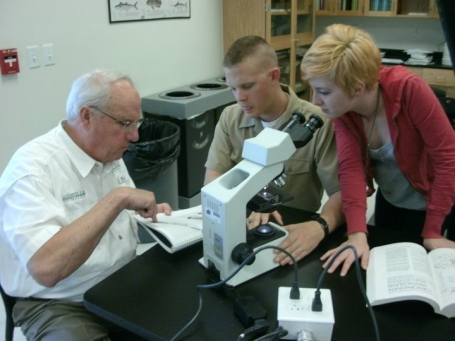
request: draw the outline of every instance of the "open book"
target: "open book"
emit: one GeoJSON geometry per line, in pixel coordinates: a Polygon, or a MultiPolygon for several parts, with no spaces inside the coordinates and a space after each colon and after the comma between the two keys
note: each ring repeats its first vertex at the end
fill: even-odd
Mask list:
{"type": "Polygon", "coordinates": [[[424,247],[415,243],[402,242],[373,248],[370,252],[369,264],[366,275],[367,295],[372,305],[376,305],[407,300],[420,300],[430,304],[436,313],[449,317],[455,317],[455,249],[443,248],[433,250],[428,253],[424,247]]]}
{"type": "Polygon", "coordinates": [[[171,216],[166,216],[163,212],[157,215],[158,222],[154,222],[149,218],[144,218],[138,215],[134,216],[139,226],[142,226],[164,249],[170,253],[173,253],[198,242],[202,240],[202,209],[200,205],[191,208],[174,211],[171,216]]]}

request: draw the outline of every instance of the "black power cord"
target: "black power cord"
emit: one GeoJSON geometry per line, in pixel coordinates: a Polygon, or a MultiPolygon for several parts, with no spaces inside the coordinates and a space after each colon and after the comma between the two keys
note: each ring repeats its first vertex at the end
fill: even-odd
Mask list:
{"type": "Polygon", "coordinates": [[[225,284],[232,278],[247,264],[260,252],[267,249],[275,249],[280,251],[284,253],[291,259],[294,266],[294,278],[291,290],[290,297],[292,299],[300,299],[300,292],[298,282],[298,269],[297,264],[294,257],[290,253],[284,249],[279,247],[270,245],[267,245],[259,248],[248,256],[231,274],[224,279],[216,283],[211,284],[199,285],[196,286],[197,291],[199,299],[199,305],[197,310],[194,316],[170,341],[175,341],[196,319],[199,315],[202,308],[202,300],[201,289],[210,289],[219,287],[225,284]]]}
{"type": "MultiPolygon", "coordinates": [[[[266,249],[276,249],[284,253],[292,260],[294,267],[294,279],[290,295],[291,299],[300,299],[300,292],[298,282],[298,269],[295,259],[288,251],[276,246],[263,246],[250,255],[238,266],[236,270],[223,280],[216,283],[196,286],[199,299],[199,304],[198,309],[193,317],[170,341],[175,341],[196,319],[199,315],[202,308],[202,298],[201,289],[205,289],[216,288],[223,285],[233,277],[258,253],[266,249]]],[[[375,333],[376,340],[380,341],[380,335],[375,316],[371,305],[367,296],[361,275],[361,271],[357,252],[354,246],[350,245],[346,245],[336,252],[322,272],[318,281],[314,300],[313,298],[312,309],[314,311],[322,311],[322,302],[320,298],[320,289],[322,285],[322,282],[328,270],[335,260],[340,254],[348,249],[352,249],[354,253],[356,272],[358,283],[372,321],[375,333]]],[[[286,335],[288,332],[280,327],[278,329],[255,340],[255,341],[264,340],[274,340],[276,335],[280,338],[286,335]]]]}
{"type": "Polygon", "coordinates": [[[328,270],[331,266],[336,258],[343,252],[348,249],[352,249],[354,253],[357,279],[359,286],[371,318],[373,325],[375,333],[376,340],[380,341],[380,336],[378,327],[376,319],[373,310],[366,293],[363,281],[361,275],[361,271],[357,252],[355,247],[351,245],[346,245],[336,252],[327,265],[324,269],[320,276],[317,284],[317,288],[315,294],[312,305],[312,311],[322,311],[322,303],[320,297],[320,289],[322,285],[322,282],[328,270]]]}
{"type": "Polygon", "coordinates": [[[269,323],[264,319],[257,319],[259,320],[255,320],[253,326],[252,326],[248,328],[241,334],[240,334],[236,341],[250,340],[257,335],[261,335],[265,334],[268,330],[269,326],[269,323]]]}
{"type": "Polygon", "coordinates": [[[281,326],[276,329],[276,330],[271,332],[256,339],[253,340],[256,341],[273,341],[277,340],[277,341],[288,334],[288,331],[284,329],[281,326]]]}

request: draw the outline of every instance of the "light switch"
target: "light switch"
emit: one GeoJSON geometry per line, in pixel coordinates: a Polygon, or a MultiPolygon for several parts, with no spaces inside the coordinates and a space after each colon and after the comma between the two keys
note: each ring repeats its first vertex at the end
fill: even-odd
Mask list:
{"type": "Polygon", "coordinates": [[[43,62],[45,66],[54,65],[55,63],[55,59],[54,55],[53,44],[44,44],[43,47],[43,62]]]}
{"type": "Polygon", "coordinates": [[[41,63],[40,61],[40,57],[38,53],[38,47],[36,46],[29,46],[26,48],[27,52],[29,65],[29,68],[36,68],[40,67],[41,63]]]}

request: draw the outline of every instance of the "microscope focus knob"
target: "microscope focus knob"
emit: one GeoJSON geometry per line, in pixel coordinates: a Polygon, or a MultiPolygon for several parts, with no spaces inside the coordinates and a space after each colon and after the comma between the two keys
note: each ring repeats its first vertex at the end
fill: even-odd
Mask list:
{"type": "MultiPolygon", "coordinates": [[[[250,255],[254,253],[253,248],[249,245],[246,243],[241,243],[234,247],[232,251],[231,258],[234,262],[238,264],[242,264],[250,255]]],[[[253,264],[255,260],[255,257],[253,257],[245,264],[249,265],[253,264]]]]}

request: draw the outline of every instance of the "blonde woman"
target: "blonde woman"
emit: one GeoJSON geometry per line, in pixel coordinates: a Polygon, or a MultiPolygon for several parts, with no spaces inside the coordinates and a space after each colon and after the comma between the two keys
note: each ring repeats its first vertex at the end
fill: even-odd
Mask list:
{"type": "MultiPolygon", "coordinates": [[[[313,90],[313,103],[319,106],[328,118],[333,120],[336,135],[342,203],[347,222],[348,240],[339,247],[328,251],[322,258],[325,267],[330,259],[342,246],[349,244],[355,246],[363,268],[367,268],[369,255],[366,220],[366,198],[374,192],[373,177],[378,186],[375,210],[375,224],[419,234],[423,237],[423,245],[429,250],[442,247],[455,248],[455,243],[441,236],[447,226],[454,228],[452,209],[455,203],[455,134],[439,102],[431,89],[424,81],[401,66],[381,67],[381,55],[371,36],[363,30],[345,25],[335,24],[326,28],[326,33],[318,37],[303,59],[301,65],[302,79],[309,82],[313,90]]],[[[341,276],[345,275],[354,260],[353,252],[349,250],[342,253],[334,262],[329,270],[330,274],[341,264],[341,276]]]]}

